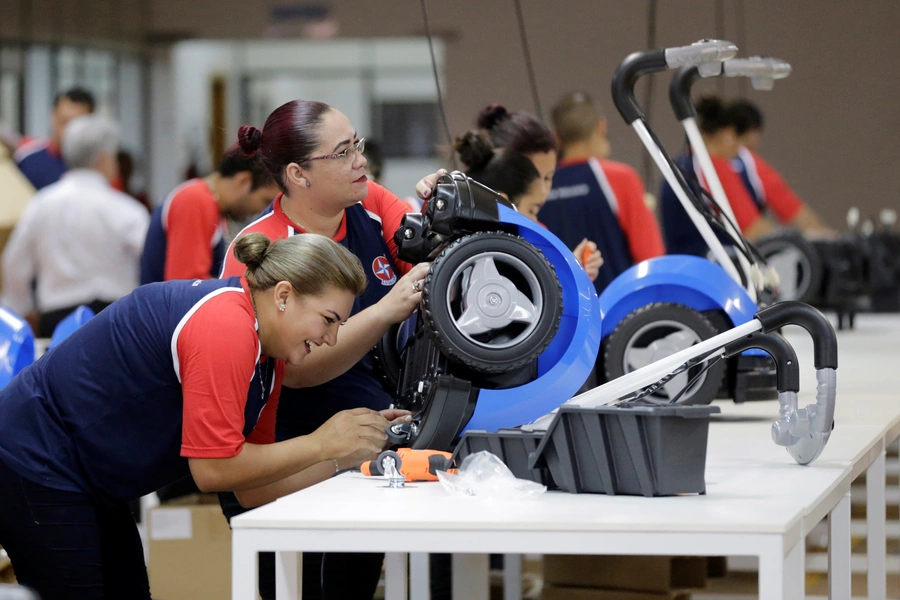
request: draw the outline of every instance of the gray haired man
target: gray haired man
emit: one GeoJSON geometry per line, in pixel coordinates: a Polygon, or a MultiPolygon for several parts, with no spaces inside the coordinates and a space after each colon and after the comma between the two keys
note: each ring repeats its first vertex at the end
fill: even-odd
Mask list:
{"type": "Polygon", "coordinates": [[[107,117],[94,114],[73,119],[65,128],[61,146],[63,157],[69,169],[58,182],[41,189],[25,209],[3,253],[2,262],[2,302],[23,316],[38,315],[38,337],[49,337],[58,323],[79,305],[87,305],[97,312],[134,289],[138,283],[138,264],[149,220],[146,210],[132,198],[113,189],[109,181],[117,176],[118,125],[107,117]],[[38,285],[32,294],[31,283],[35,279],[38,285]]]}

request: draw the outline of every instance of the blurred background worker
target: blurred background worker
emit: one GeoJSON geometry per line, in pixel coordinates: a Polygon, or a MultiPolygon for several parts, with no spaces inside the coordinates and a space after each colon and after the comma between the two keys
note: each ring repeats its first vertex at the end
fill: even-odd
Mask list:
{"type": "MultiPolygon", "coordinates": [[[[458,138],[455,146],[461,161],[466,167],[466,175],[497,192],[509,200],[522,215],[542,225],[537,216],[546,199],[546,195],[540,174],[532,161],[522,154],[508,150],[494,150],[486,134],[482,131],[472,130],[458,138]]],[[[595,244],[585,240],[580,247],[588,249],[589,256],[583,265],[591,280],[595,279],[604,261],[595,244]]],[[[575,256],[580,263],[583,256],[575,256]]]]}
{"type": "Polygon", "coordinates": [[[68,123],[74,119],[94,112],[95,102],[93,95],[87,90],[75,87],[56,95],[52,117],[52,135],[48,138],[38,138],[24,143],[15,153],[14,158],[20,170],[37,190],[57,182],[66,170],[67,165],[60,150],[63,133],[68,123]]]}
{"type": "Polygon", "coordinates": [[[117,176],[118,127],[114,121],[102,116],[88,115],[70,121],[62,138],[62,155],[70,169],[60,181],[41,190],[27,206],[3,253],[3,302],[21,315],[38,312],[38,337],[49,337],[60,320],[83,303],[96,313],[138,286],[138,262],[149,220],[146,210],[132,198],[112,188],[109,181],[117,176]],[[34,295],[31,287],[33,279],[37,282],[34,295]]]}
{"type": "Polygon", "coordinates": [[[562,159],[557,166],[548,200],[538,215],[542,222],[565,243],[571,247],[583,239],[593,240],[603,257],[603,265],[593,282],[598,295],[620,274],[636,263],[666,253],[656,217],[646,206],[644,186],[636,171],[625,164],[608,160],[610,146],[606,133],[606,122],[592,98],[581,91],[567,94],[554,108],[552,114],[553,124],[562,149],[562,159]]]}
{"type": "Polygon", "coordinates": [[[738,145],[735,156],[731,158],[732,169],[740,176],[745,188],[761,213],[766,216],[772,216],[782,224],[796,227],[805,233],[816,234],[833,234],[833,230],[824,224],[817,214],[799,198],[779,173],[767,162],[759,156],[759,147],[764,126],[764,117],[758,106],[747,99],[736,99],[725,109],[729,119],[734,127],[738,145]]]}
{"type": "Polygon", "coordinates": [[[263,211],[272,201],[279,190],[260,160],[245,157],[238,146],[234,146],[226,152],[217,170],[205,177],[192,179],[175,188],[153,213],[141,260],[140,284],[181,279],[210,279],[218,276],[225,258],[227,226],[227,218],[241,222],[263,211]]]}
{"type": "MultiPolygon", "coordinates": [[[[759,210],[747,191],[739,175],[732,169],[730,161],[738,154],[739,142],[734,123],[721,101],[714,97],[703,97],[696,105],[698,126],[718,177],[737,221],[736,225],[748,239],[753,240],[774,230],[775,226],[761,215],[759,210]]],[[[670,186],[664,181],[661,188],[660,200],[663,230],[666,247],[670,254],[685,254],[707,257],[709,248],[678,199],[670,186]]],[[[684,152],[674,159],[699,195],[700,189],[709,190],[698,163],[694,159],[690,147],[686,144],[684,152]]],[[[727,235],[718,234],[724,244],[731,243],[727,235]]]]}
{"type": "MultiPolygon", "coordinates": [[[[539,119],[533,115],[524,111],[509,112],[503,105],[491,104],[484,108],[479,114],[476,120],[477,127],[483,131],[493,150],[510,152],[523,155],[531,161],[537,170],[540,184],[540,194],[529,201],[529,207],[519,211],[539,223],[537,216],[550,193],[558,158],[558,145],[550,129],[539,119]],[[523,211],[533,211],[533,215],[523,211]]],[[[572,251],[579,263],[585,262],[591,264],[590,274],[594,267],[598,268],[602,257],[594,241],[585,235],[577,239],[560,238],[572,251]]],[[[545,224],[552,232],[554,229],[545,224]]]]}

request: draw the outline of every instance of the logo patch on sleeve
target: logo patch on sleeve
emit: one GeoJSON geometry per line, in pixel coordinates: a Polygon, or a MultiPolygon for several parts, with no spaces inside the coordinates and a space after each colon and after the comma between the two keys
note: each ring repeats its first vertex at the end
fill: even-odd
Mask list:
{"type": "Polygon", "coordinates": [[[382,285],[387,286],[392,285],[397,281],[397,277],[389,261],[383,256],[379,256],[372,262],[372,269],[375,276],[380,280],[382,285]]]}

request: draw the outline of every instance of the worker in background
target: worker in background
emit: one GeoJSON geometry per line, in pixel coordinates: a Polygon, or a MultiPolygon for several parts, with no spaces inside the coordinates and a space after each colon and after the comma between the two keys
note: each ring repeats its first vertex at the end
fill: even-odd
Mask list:
{"type": "MultiPolygon", "coordinates": [[[[466,175],[497,192],[511,202],[521,214],[539,224],[537,216],[546,199],[543,183],[540,174],[532,161],[524,155],[507,150],[493,150],[487,135],[481,131],[476,130],[468,132],[456,141],[455,148],[462,162],[466,167],[466,175]]],[[[583,266],[591,279],[595,279],[604,260],[592,242],[587,245],[590,257],[583,266]]]]}
{"type": "Polygon", "coordinates": [[[780,174],[767,162],[759,156],[758,150],[764,125],[763,115],[758,106],[746,99],[739,99],[732,102],[727,108],[728,115],[734,126],[738,147],[735,155],[731,160],[732,169],[739,175],[745,187],[761,213],[766,216],[771,215],[781,224],[793,226],[808,234],[817,235],[829,235],[835,232],[825,225],[815,212],[797,196],[780,174]]]}
{"type": "Polygon", "coordinates": [[[95,100],[90,92],[81,88],[73,88],[57,95],[54,101],[54,108],[51,119],[52,123],[52,135],[48,138],[37,138],[22,144],[14,154],[14,159],[22,172],[37,190],[59,181],[67,167],[60,149],[63,132],[70,121],[78,117],[93,113],[95,108],[95,100]]]}
{"type": "MultiPolygon", "coordinates": [[[[151,599],[141,541],[127,502],[190,474],[205,492],[235,490],[244,506],[254,506],[289,489],[294,478],[324,478],[338,470],[377,457],[386,444],[385,430],[393,422],[410,422],[408,411],[359,409],[340,412],[306,436],[275,444],[275,416],[286,363],[296,366],[334,343],[355,299],[367,284],[360,262],[345,249],[322,236],[301,236],[272,243],[262,235],[249,235],[235,244],[236,257],[246,265],[244,275],[219,280],[167,282],[138,288],[88,322],[41,359],[18,374],[0,393],[0,542],[9,555],[19,582],[37,590],[43,600],[151,599]]],[[[108,240],[99,235],[94,244],[101,246],[108,240]]],[[[108,254],[115,255],[119,248],[108,245],[108,254]]]]}
{"type": "Polygon", "coordinates": [[[278,189],[263,165],[258,160],[245,158],[240,149],[235,145],[226,152],[216,171],[205,177],[190,180],[176,187],[153,212],[141,261],[140,284],[179,279],[208,279],[219,276],[225,256],[228,217],[241,222],[259,213],[272,201],[278,189]]]}
{"type": "MultiPolygon", "coordinates": [[[[738,154],[739,142],[735,126],[723,103],[716,97],[704,97],[696,104],[698,126],[718,177],[737,221],[736,226],[751,241],[775,230],[775,225],[763,217],[738,176],[731,167],[731,160],[738,154]]],[[[706,257],[709,252],[708,246],[669,185],[665,180],[662,184],[661,196],[662,223],[666,247],[670,254],[684,254],[706,257]]],[[[696,186],[695,190],[699,196],[700,189],[709,190],[699,165],[688,148],[674,160],[685,174],[686,180],[696,186]]],[[[730,237],[723,233],[716,232],[725,245],[730,243],[730,237]]]]}
{"type": "MultiPolygon", "coordinates": [[[[236,240],[254,231],[273,239],[316,233],[327,236],[348,249],[361,261],[369,284],[364,294],[357,299],[341,332],[341,340],[333,347],[317,349],[299,369],[288,368],[277,416],[276,439],[285,440],[309,434],[343,408],[365,407],[375,410],[385,409],[395,402],[376,377],[369,352],[392,325],[408,318],[420,303],[422,282],[429,268],[428,262],[413,266],[398,259],[393,236],[408,208],[396,195],[367,178],[365,142],[344,114],[327,104],[308,100],[292,100],[271,112],[262,130],[247,125],[239,129],[239,144],[247,155],[259,158],[281,189],[271,209],[237,235],[236,240]]],[[[377,588],[383,561],[383,554],[303,553],[303,598],[371,598],[377,588]]],[[[259,554],[260,594],[264,600],[274,597],[275,563],[273,553],[259,554]]],[[[334,473],[323,471],[316,477],[297,478],[280,492],[289,493],[317,483],[334,473]]],[[[421,198],[427,199],[442,170],[420,180],[415,189],[421,198]]],[[[222,496],[223,509],[229,518],[242,511],[235,498],[222,496]]],[[[229,254],[222,276],[238,274],[241,266],[229,254]]]]}
{"type": "Polygon", "coordinates": [[[128,196],[113,189],[109,183],[117,174],[118,127],[111,119],[97,115],[90,115],[71,120],[62,137],[62,155],[70,168],[58,182],[42,189],[26,207],[3,253],[3,303],[22,315],[38,312],[38,337],[50,337],[58,323],[80,305],[87,305],[96,313],[138,286],[138,264],[150,217],[144,208],[128,196]],[[37,283],[34,295],[31,284],[34,279],[37,283]]]}
{"type": "MultiPolygon", "coordinates": [[[[547,126],[534,116],[524,111],[509,112],[506,108],[498,104],[493,104],[484,108],[479,114],[476,120],[477,127],[485,132],[494,150],[504,150],[523,155],[530,159],[539,173],[542,199],[546,201],[550,193],[557,165],[558,151],[558,144],[553,134],[547,126]]],[[[584,258],[590,269],[598,268],[603,259],[601,251],[597,249],[598,242],[588,236],[566,239],[558,235],[551,223],[544,223],[550,231],[556,234],[571,250],[580,264],[584,258]]]]}
{"type": "Polygon", "coordinates": [[[551,231],[570,246],[585,238],[594,240],[604,259],[603,265],[593,282],[599,295],[620,274],[636,263],[664,254],[665,250],[657,220],[644,202],[645,190],[637,172],[625,164],[608,160],[610,146],[606,133],[606,122],[592,98],[581,92],[567,94],[554,108],[552,117],[556,135],[562,147],[563,158],[557,166],[548,200],[538,215],[551,231]]]}

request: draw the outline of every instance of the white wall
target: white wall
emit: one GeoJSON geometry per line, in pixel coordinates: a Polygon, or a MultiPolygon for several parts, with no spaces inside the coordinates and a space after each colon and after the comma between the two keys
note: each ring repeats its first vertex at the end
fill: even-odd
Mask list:
{"type": "MultiPolygon", "coordinates": [[[[421,39],[384,39],[379,40],[281,41],[236,42],[194,41],[179,43],[173,47],[168,60],[160,57],[153,61],[151,132],[156,139],[152,148],[153,177],[151,199],[157,203],[181,180],[186,167],[194,159],[201,173],[211,170],[211,79],[221,76],[226,82],[227,141],[234,142],[244,114],[256,127],[262,127],[265,117],[277,106],[296,98],[314,99],[333,105],[347,115],[361,136],[371,136],[371,102],[390,100],[436,101],[436,92],[426,42],[421,39]],[[242,82],[246,79],[250,106],[243,106],[242,82]]],[[[426,157],[417,159],[392,159],[385,163],[384,184],[401,196],[413,194],[416,181],[440,167],[441,160],[426,157]]],[[[443,45],[438,41],[435,48],[439,63],[443,64],[443,45]]]]}

